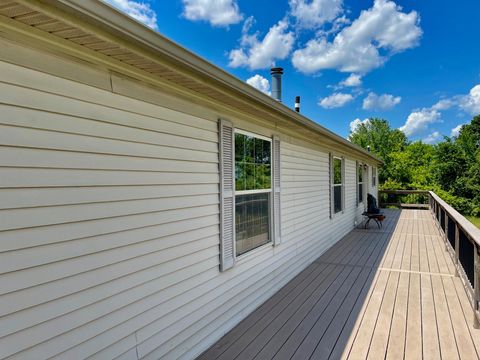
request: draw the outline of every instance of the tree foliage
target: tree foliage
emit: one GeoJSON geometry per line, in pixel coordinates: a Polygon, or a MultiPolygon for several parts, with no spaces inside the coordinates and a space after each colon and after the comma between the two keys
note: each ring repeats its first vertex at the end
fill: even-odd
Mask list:
{"type": "Polygon", "coordinates": [[[458,136],[453,138],[445,137],[443,141],[435,145],[426,144],[420,141],[409,142],[404,133],[397,129],[392,129],[387,120],[374,118],[357,126],[349,137],[350,141],[366,149],[368,148],[385,162],[379,173],[380,184],[383,188],[396,189],[427,189],[435,191],[450,204],[466,215],[480,216],[480,115],[473,118],[470,124],[463,125],[458,136]]]}

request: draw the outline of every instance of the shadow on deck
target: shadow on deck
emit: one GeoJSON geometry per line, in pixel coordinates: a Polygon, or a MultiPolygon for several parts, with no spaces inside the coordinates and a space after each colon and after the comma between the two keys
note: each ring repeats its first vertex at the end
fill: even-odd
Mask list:
{"type": "Polygon", "coordinates": [[[386,359],[478,359],[480,352],[480,331],[472,328],[471,307],[459,277],[455,277],[455,267],[447,252],[442,238],[429,212],[420,210],[386,210],[387,216],[383,228],[355,229],[321,256],[198,358],[202,360],[225,359],[386,359]]]}

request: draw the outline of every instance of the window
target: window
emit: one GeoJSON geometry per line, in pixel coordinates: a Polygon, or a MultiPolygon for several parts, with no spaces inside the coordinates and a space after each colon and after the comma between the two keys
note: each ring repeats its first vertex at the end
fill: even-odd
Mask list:
{"type": "Polygon", "coordinates": [[[240,131],[235,131],[235,230],[236,256],[240,255],[271,241],[271,195],[272,191],[271,160],[271,140],[240,131]]]}
{"type": "Polygon", "coordinates": [[[363,166],[364,165],[360,164],[358,166],[358,203],[364,202],[363,201],[363,187],[364,181],[363,166]]]}
{"type": "Polygon", "coordinates": [[[375,187],[376,185],[377,172],[377,168],[376,167],[372,167],[372,187],[375,187]]]}
{"type": "Polygon", "coordinates": [[[333,160],[333,182],[332,186],[333,200],[333,208],[335,214],[343,210],[342,190],[343,186],[343,162],[342,158],[334,157],[333,160]]]}

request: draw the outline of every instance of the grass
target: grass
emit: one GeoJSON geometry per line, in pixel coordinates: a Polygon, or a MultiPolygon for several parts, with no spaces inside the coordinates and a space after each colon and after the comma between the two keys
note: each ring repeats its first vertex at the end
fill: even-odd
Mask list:
{"type": "Polygon", "coordinates": [[[477,227],[480,228],[480,217],[467,216],[466,218],[477,227]]]}

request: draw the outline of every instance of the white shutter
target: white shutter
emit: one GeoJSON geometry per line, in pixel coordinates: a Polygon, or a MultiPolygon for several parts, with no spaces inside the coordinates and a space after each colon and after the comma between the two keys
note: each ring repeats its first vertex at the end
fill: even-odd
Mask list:
{"type": "Polygon", "coordinates": [[[274,136],[272,141],[273,165],[272,173],[273,175],[273,218],[273,242],[275,246],[281,244],[281,170],[280,147],[280,141],[278,137],[274,136]]]}
{"type": "Polygon", "coordinates": [[[345,175],[345,157],[342,156],[342,166],[341,170],[342,176],[342,184],[341,188],[342,204],[342,213],[346,212],[345,211],[345,183],[346,179],[345,175]]]}
{"type": "Polygon", "coordinates": [[[220,176],[220,210],[221,214],[220,221],[220,270],[224,271],[234,266],[235,259],[235,207],[234,186],[235,182],[234,171],[234,130],[231,123],[224,120],[220,120],[219,125],[219,136],[220,144],[219,148],[220,176]]]}
{"type": "Polygon", "coordinates": [[[333,194],[333,183],[334,179],[333,172],[333,157],[332,153],[329,153],[329,206],[329,211],[330,219],[334,218],[333,217],[333,201],[334,203],[333,194]]]}
{"type": "Polygon", "coordinates": [[[359,163],[360,162],[356,161],[356,170],[355,172],[356,176],[355,180],[356,196],[356,205],[358,208],[359,202],[359,172],[358,174],[359,163]]]}

